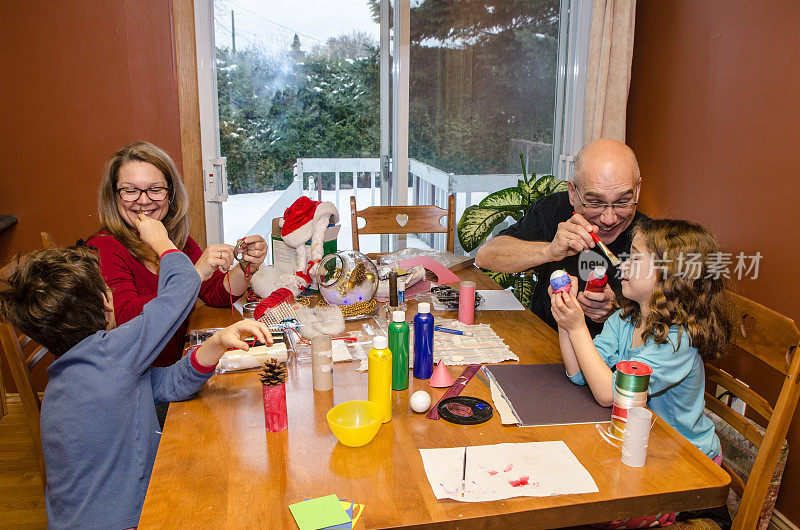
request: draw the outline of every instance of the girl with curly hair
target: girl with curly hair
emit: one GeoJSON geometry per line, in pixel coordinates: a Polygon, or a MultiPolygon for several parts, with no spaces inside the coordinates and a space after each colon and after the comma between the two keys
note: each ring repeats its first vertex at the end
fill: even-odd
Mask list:
{"type": "Polygon", "coordinates": [[[621,308],[606,321],[602,332],[592,340],[586,328],[581,309],[574,296],[575,288],[568,292],[551,293],[552,313],[558,324],[562,357],[569,377],[575,384],[588,384],[598,404],[611,407],[613,400],[613,368],[619,361],[636,360],[652,367],[648,400],[649,407],[712,459],[719,454],[719,442],[714,432],[713,423],[703,415],[705,383],[703,361],[717,359],[730,338],[731,326],[727,308],[722,275],[712,271],[719,248],[712,234],[700,225],[686,221],[663,219],[642,221],[634,228],[630,259],[623,263],[621,308]]]}
{"type": "Polygon", "coordinates": [[[634,229],[630,258],[623,264],[621,308],[606,321],[602,332],[592,339],[586,327],[583,313],[573,293],[577,293],[577,279],[573,277],[571,291],[554,293],[550,289],[552,313],[558,325],[560,346],[568,377],[576,384],[588,384],[598,404],[609,407],[613,404],[614,367],[619,361],[634,360],[645,363],[653,369],[649,385],[647,406],[712,459],[721,460],[720,443],[711,420],[704,413],[704,361],[718,358],[730,337],[732,326],[727,306],[722,275],[713,267],[718,263],[719,247],[712,234],[701,225],[681,220],[642,220],[634,229]]]}

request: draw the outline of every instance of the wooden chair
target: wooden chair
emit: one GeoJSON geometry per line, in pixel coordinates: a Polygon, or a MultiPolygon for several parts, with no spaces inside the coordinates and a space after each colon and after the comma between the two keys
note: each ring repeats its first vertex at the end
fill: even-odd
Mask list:
{"type": "MultiPolygon", "coordinates": [[[[0,419],[8,413],[7,405],[5,383],[4,385],[3,377],[2,364],[0,364],[0,419]]],[[[42,242],[43,249],[48,249],[58,247],[52,236],[47,231],[41,231],[40,235],[42,242]]],[[[0,269],[0,276],[5,277],[11,267],[8,265],[0,269]]]]}
{"type": "MultiPolygon", "coordinates": [[[[756,528],[782,447],[800,395],[800,356],[796,351],[800,341],[800,331],[791,319],[742,296],[729,292],[733,302],[735,317],[733,334],[730,347],[732,356],[742,355],[758,359],[781,373],[785,378],[774,408],[761,396],[745,384],[753,373],[731,373],[716,366],[719,362],[706,363],[706,378],[710,388],[720,385],[735,396],[743,400],[751,410],[763,417],[768,422],[764,435],[744,417],[708,392],[705,393],[706,407],[729,424],[758,448],[756,459],[746,484],[733,469],[723,462],[723,467],[731,477],[731,488],[739,494],[741,501],[733,521],[732,530],[751,530],[756,528]]],[[[716,527],[709,519],[678,521],[668,528],[676,530],[690,530],[716,527]]],[[[590,526],[569,527],[576,530],[590,526]]]]}
{"type": "Polygon", "coordinates": [[[57,247],[55,241],[51,235],[45,231],[41,231],[40,234],[42,240],[42,244],[44,249],[48,249],[57,247]]]}
{"type": "Polygon", "coordinates": [[[731,476],[731,486],[742,498],[733,523],[733,530],[756,528],[778,458],[800,395],[800,356],[796,352],[800,339],[800,331],[791,319],[742,296],[729,292],[734,302],[735,314],[735,328],[731,343],[732,354],[741,353],[758,359],[784,375],[783,385],[773,408],[768,401],[745,384],[753,373],[730,373],[712,364],[706,363],[706,378],[713,385],[719,385],[746,403],[748,408],[768,421],[764,435],[742,416],[706,391],[706,406],[745,437],[758,448],[756,459],[746,484],[726,463],[722,465],[731,476]]]}
{"type": "Polygon", "coordinates": [[[0,343],[3,355],[8,363],[22,403],[33,439],[36,457],[40,467],[43,484],[46,484],[46,476],[41,444],[40,423],[41,400],[34,388],[31,376],[31,371],[37,363],[43,359],[48,350],[34,341],[29,337],[19,332],[10,324],[4,321],[0,321],[0,343]]]}
{"type": "Polygon", "coordinates": [[[448,199],[448,206],[447,210],[434,206],[372,206],[357,212],[355,197],[350,198],[352,228],[352,242],[353,250],[359,250],[359,234],[397,234],[420,233],[446,233],[448,252],[454,252],[455,216],[455,195],[450,195],[448,199]],[[363,228],[358,228],[358,217],[365,219],[366,223],[363,228]],[[447,227],[440,225],[441,218],[447,216],[447,227]]]}

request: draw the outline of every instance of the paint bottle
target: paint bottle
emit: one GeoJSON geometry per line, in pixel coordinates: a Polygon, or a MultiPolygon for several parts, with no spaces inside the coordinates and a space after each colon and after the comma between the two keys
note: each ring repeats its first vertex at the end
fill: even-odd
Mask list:
{"type": "Polygon", "coordinates": [[[388,328],[388,342],[392,355],[392,390],[403,390],[408,388],[409,352],[409,327],[405,320],[405,311],[394,311],[392,321],[388,328]]]}
{"type": "Polygon", "coordinates": [[[368,354],[368,400],[374,402],[379,406],[382,416],[382,422],[386,423],[392,420],[391,398],[392,378],[392,353],[388,346],[388,341],[386,337],[379,336],[374,338],[373,343],[373,347],[368,354]]]}
{"type": "Polygon", "coordinates": [[[589,275],[585,289],[587,291],[602,293],[604,290],[608,280],[605,267],[597,265],[589,275]]]}
{"type": "Polygon", "coordinates": [[[433,371],[433,345],[434,319],[430,312],[430,304],[425,302],[418,303],[418,313],[414,319],[415,346],[414,349],[414,377],[417,379],[429,379],[433,371]]]}

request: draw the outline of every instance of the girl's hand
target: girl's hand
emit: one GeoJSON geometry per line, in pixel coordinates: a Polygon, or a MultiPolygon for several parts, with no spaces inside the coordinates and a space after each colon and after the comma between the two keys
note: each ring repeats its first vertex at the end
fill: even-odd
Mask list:
{"type": "Polygon", "coordinates": [[[250,347],[243,339],[244,336],[252,335],[262,342],[271,346],[273,342],[268,326],[262,322],[253,320],[242,320],[212,335],[195,353],[196,361],[205,366],[214,366],[229,347],[248,351],[250,347]]]}
{"type": "Polygon", "coordinates": [[[225,244],[215,244],[207,247],[201,256],[195,264],[195,267],[201,277],[202,281],[209,279],[217,268],[223,272],[227,272],[234,263],[233,247],[225,244]]]}
{"type": "Polygon", "coordinates": [[[264,261],[267,254],[268,246],[265,240],[259,235],[251,235],[243,239],[241,247],[242,251],[242,258],[253,265],[252,269],[256,271],[264,261]]]}
{"type": "Polygon", "coordinates": [[[160,256],[165,251],[176,248],[170,239],[167,231],[161,221],[149,217],[140,213],[134,221],[139,234],[140,239],[160,256]]]}
{"type": "MultiPolygon", "coordinates": [[[[570,281],[570,288],[569,293],[574,293],[578,292],[578,281],[577,277],[568,274],[570,281]]],[[[551,297],[551,301],[552,303],[552,298],[556,293],[553,292],[552,287],[548,284],[547,292],[551,297]]]]}
{"type": "Polygon", "coordinates": [[[586,326],[584,314],[574,295],[561,292],[554,294],[551,299],[551,311],[555,320],[559,326],[568,331],[573,331],[586,326]]]}

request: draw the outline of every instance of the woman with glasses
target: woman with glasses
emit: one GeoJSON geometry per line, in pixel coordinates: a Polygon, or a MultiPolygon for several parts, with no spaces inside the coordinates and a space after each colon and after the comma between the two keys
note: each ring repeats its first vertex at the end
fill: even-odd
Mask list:
{"type": "MultiPolygon", "coordinates": [[[[101,273],[113,293],[116,322],[120,325],[139,315],[144,305],[156,296],[158,287],[159,257],[136,236],[134,219],[140,213],[161,221],[166,228],[173,243],[191,259],[203,281],[199,296],[206,304],[216,307],[230,306],[232,300],[244,294],[249,282],[249,275],[240,267],[235,267],[226,275],[219,270],[229,270],[235,262],[233,247],[223,244],[209,245],[204,252],[189,235],[188,197],[175,163],[163,150],[147,142],[136,142],[117,151],[107,162],[103,174],[98,199],[101,230],[87,242],[98,249],[101,273]]],[[[152,366],[168,366],[180,359],[188,323],[184,322],[162,351],[152,366]]],[[[260,235],[246,237],[243,258],[251,264],[250,271],[254,273],[267,255],[267,244],[260,235]]]]}

